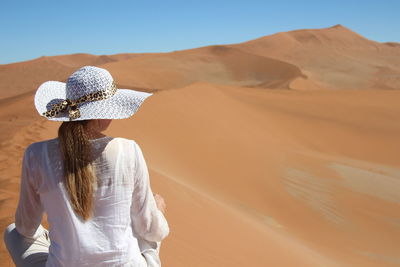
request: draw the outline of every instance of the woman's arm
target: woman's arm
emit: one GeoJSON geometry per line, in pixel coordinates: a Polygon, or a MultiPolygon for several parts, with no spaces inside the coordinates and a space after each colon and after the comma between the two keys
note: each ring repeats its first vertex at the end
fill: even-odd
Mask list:
{"type": "Polygon", "coordinates": [[[43,214],[43,208],[42,204],[40,200],[40,196],[37,192],[34,185],[34,166],[32,163],[33,158],[35,155],[32,144],[25,150],[22,164],[21,179],[19,200],[15,216],[15,221],[16,229],[20,234],[30,238],[36,239],[44,233],[44,229],[41,225],[42,218],[43,214]]]}
{"type": "Polygon", "coordinates": [[[159,242],[169,234],[169,226],[162,212],[158,209],[156,201],[151,189],[148,170],[143,154],[139,146],[135,142],[135,161],[134,190],[132,195],[131,218],[134,232],[143,238],[149,241],[159,242]]]}
{"type": "Polygon", "coordinates": [[[153,195],[155,199],[157,207],[161,212],[162,210],[162,213],[165,213],[166,207],[165,201],[164,200],[161,195],[154,193],[153,194],[153,195]]]}

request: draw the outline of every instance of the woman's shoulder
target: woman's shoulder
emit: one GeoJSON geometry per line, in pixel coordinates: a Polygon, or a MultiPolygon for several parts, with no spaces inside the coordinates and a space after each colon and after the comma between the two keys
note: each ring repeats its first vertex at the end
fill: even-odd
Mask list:
{"type": "Polygon", "coordinates": [[[46,154],[46,149],[47,151],[50,146],[51,148],[51,144],[55,143],[55,139],[50,139],[46,140],[43,140],[35,142],[32,143],[26,146],[23,157],[25,160],[25,162],[30,164],[37,165],[39,164],[41,160],[46,154]]]}
{"type": "Polygon", "coordinates": [[[58,140],[55,138],[51,139],[43,140],[35,142],[34,142],[28,145],[25,150],[27,151],[25,152],[37,152],[42,150],[46,145],[51,144],[56,142],[58,140]]]}
{"type": "Polygon", "coordinates": [[[127,138],[119,137],[118,138],[118,139],[122,144],[123,149],[124,153],[130,154],[132,156],[136,158],[141,156],[143,154],[142,149],[139,142],[136,140],[127,138]]]}
{"type": "Polygon", "coordinates": [[[125,144],[129,146],[135,146],[139,144],[136,141],[136,140],[128,138],[120,137],[115,137],[112,139],[119,141],[117,142],[122,142],[120,143],[125,144]]]}

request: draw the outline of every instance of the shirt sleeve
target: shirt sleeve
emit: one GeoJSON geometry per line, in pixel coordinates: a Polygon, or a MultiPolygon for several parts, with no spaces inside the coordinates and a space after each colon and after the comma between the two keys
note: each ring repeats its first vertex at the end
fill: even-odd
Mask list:
{"type": "Polygon", "coordinates": [[[32,157],[34,156],[30,145],[25,151],[23,156],[21,176],[20,191],[19,200],[15,216],[15,220],[16,230],[23,236],[31,238],[36,239],[41,236],[44,232],[44,228],[41,224],[43,213],[43,208],[42,204],[40,200],[40,195],[36,191],[34,187],[33,179],[35,179],[31,161],[32,157]]]}
{"type": "Polygon", "coordinates": [[[151,189],[148,169],[142,152],[138,144],[135,141],[135,164],[134,185],[134,189],[132,197],[131,216],[133,231],[142,238],[149,241],[159,242],[169,234],[169,226],[162,212],[157,207],[156,202],[151,189]]]}

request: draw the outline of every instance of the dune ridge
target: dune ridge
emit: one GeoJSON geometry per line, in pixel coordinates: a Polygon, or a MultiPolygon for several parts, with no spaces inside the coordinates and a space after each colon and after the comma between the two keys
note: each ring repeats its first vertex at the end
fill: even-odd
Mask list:
{"type": "Polygon", "coordinates": [[[271,57],[291,63],[299,67],[312,82],[318,85],[322,88],[335,89],[356,89],[360,88],[387,89],[400,89],[398,77],[400,70],[399,66],[400,58],[399,46],[394,44],[381,43],[370,40],[341,25],[336,25],[332,27],[320,29],[311,29],[297,30],[270,35],[231,46],[254,54],[271,57]]]}
{"type": "Polygon", "coordinates": [[[3,82],[0,86],[1,97],[8,97],[36,89],[39,84],[49,79],[65,80],[76,68],[86,65],[101,66],[110,70],[120,84],[128,88],[142,88],[146,90],[161,90],[177,88],[201,81],[228,85],[277,89],[313,90],[320,89],[400,89],[400,47],[398,43],[381,43],[370,40],[339,24],[328,28],[296,30],[278,33],[237,44],[215,45],[164,53],[129,53],[97,56],[88,54],[78,54],[44,57],[25,62],[0,65],[0,78],[3,82]],[[24,79],[18,79],[18,75],[24,75],[24,79]]]}

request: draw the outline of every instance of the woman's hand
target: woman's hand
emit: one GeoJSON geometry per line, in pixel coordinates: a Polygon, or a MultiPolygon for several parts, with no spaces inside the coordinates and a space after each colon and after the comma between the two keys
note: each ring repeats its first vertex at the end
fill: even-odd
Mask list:
{"type": "Polygon", "coordinates": [[[165,213],[166,205],[164,200],[161,196],[161,195],[154,193],[153,194],[156,201],[157,207],[162,213],[165,213]]]}

